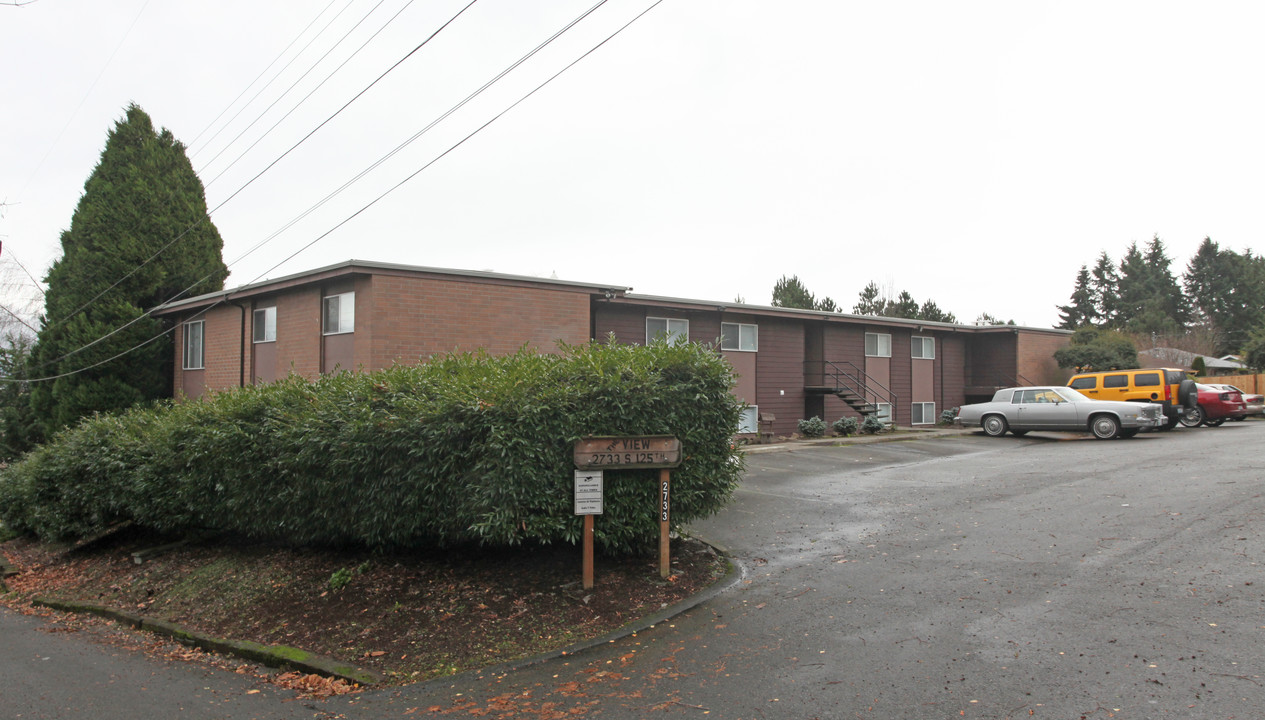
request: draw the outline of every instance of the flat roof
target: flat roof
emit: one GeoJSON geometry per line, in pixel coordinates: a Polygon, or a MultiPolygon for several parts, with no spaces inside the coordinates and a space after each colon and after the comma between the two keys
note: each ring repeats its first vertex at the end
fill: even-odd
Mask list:
{"type": "Polygon", "coordinates": [[[246,297],[362,272],[447,276],[505,283],[547,285],[571,290],[618,295],[626,294],[631,288],[618,285],[606,285],[492,272],[421,266],[353,259],[323,267],[275,278],[267,279],[228,289],[162,304],[152,310],[158,314],[167,313],[214,303],[232,297],[246,297]]]}

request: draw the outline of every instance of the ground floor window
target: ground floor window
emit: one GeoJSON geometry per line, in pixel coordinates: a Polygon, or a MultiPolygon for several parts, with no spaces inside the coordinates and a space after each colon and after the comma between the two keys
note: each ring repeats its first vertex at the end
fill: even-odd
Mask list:
{"type": "Polygon", "coordinates": [[[912,404],[912,417],[911,424],[933,424],[936,422],[934,402],[916,402],[912,404]]]}
{"type": "Polygon", "coordinates": [[[877,411],[877,419],[886,425],[891,424],[893,420],[892,409],[892,405],[889,403],[876,403],[877,411]]]}
{"type": "Polygon", "coordinates": [[[742,412],[740,420],[738,434],[755,434],[759,432],[758,421],[758,406],[747,406],[742,412]]]}

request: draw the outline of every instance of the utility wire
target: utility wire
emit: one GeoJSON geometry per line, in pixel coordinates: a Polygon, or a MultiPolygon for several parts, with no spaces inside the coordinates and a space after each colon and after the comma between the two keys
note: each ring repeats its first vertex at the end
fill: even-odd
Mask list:
{"type": "MultiPolygon", "coordinates": [[[[176,243],[205,222],[209,221],[209,217],[223,207],[299,146],[336,117],[392,71],[433,39],[456,20],[479,0],[472,1],[424,40],[320,124],[243,185],[209,211],[206,216],[191,224],[141,263],[62,319],[49,325],[50,327],[67,321],[92,305],[99,299],[159,257],[176,243]]],[[[59,362],[106,339],[144,318],[146,314],[85,345],[62,356],[44,363],[41,367],[59,362]]],[[[163,304],[175,301],[211,275],[207,275],[174,296],[165,300],[163,304]]]]}
{"type": "Polygon", "coordinates": [[[317,21],[338,0],[331,0],[294,38],[227,106],[190,142],[190,147],[196,145],[203,135],[212,127],[269,71],[299,40],[317,21]]]}
{"type": "Polygon", "coordinates": [[[227,122],[208,139],[201,149],[193,153],[191,159],[201,152],[238,118],[244,110],[257,100],[262,93],[268,89],[285,71],[289,69],[316,40],[329,29],[338,18],[351,6],[350,2],[345,6],[326,23],[291,60],[247,101],[227,122]]]}
{"type": "MultiPolygon", "coordinates": [[[[656,1],[576,59],[568,64],[489,120],[484,123],[434,158],[338,223],[256,277],[250,284],[265,276],[308,249],[369,209],[461,146],[541,90],[571,68],[605,45],[664,1],[656,1]]],[[[24,380],[28,382],[44,382],[74,375],[113,361],[141,348],[174,331],[174,326],[143,342],[111,357],[86,367],[52,376],[24,380]]],[[[104,336],[45,365],[53,363],[84,350],[152,314],[155,307],[134,320],[104,336]]],[[[227,299],[223,297],[191,317],[201,317],[218,305],[226,303],[227,299]]],[[[587,15],[608,0],[603,0],[584,14],[587,15]]],[[[190,286],[176,296],[181,296],[194,286],[190,286]]],[[[571,28],[578,20],[567,26],[571,28]]]]}
{"type": "Polygon", "coordinates": [[[400,144],[312,206],[234,260],[231,264],[238,263],[275,238],[282,232],[295,224],[338,195],[414,142],[427,132],[477,97],[493,85],[553,42],[559,37],[604,5],[609,0],[599,0],[599,2],[574,19],[547,39],[496,75],[462,100],[437,117],[412,136],[400,144]]]}
{"type": "Polygon", "coordinates": [[[98,83],[112,63],[114,58],[127,40],[139,19],[149,4],[150,0],[146,0],[135,16],[122,37],[106,61],[72,113],[30,175],[24,183],[19,193],[19,197],[24,194],[27,188],[38,173],[47,159],[77,116],[98,83]]]}
{"type": "MultiPolygon", "coordinates": [[[[246,133],[258,123],[264,116],[293,90],[328,57],[362,24],[382,5],[385,0],[380,1],[375,5],[341,37],[318,59],[283,92],[276,98],[214,156],[204,164],[199,173],[203,172],[221,156],[226,152],[246,133]]],[[[277,125],[293,112],[330,78],[333,73],[320,83],[320,85],[306,96],[278,121],[277,125]]],[[[252,148],[277,126],[275,124],[250,146],[247,151],[252,148]]],[[[237,159],[217,175],[207,186],[229,169],[241,158],[240,154],[237,159]]],[[[369,38],[370,41],[386,27],[386,24],[369,38]]],[[[368,41],[352,54],[348,61],[366,45],[368,41]]],[[[403,7],[387,24],[394,20],[403,9],[403,7]]],[[[335,73],[345,65],[347,61],[337,67],[335,73]]]]}

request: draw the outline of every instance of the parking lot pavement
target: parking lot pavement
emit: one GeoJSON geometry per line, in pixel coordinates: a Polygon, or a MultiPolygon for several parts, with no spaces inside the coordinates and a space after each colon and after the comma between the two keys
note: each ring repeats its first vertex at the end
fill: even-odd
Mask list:
{"type": "Polygon", "coordinates": [[[523,717],[918,718],[1257,718],[1265,697],[1261,642],[1265,537],[1256,530],[1265,514],[1265,493],[1253,451],[1265,441],[1265,422],[1249,422],[1108,441],[1035,433],[1023,438],[988,438],[971,433],[898,442],[793,448],[750,455],[746,479],[728,509],[688,530],[727,548],[745,575],[733,588],[644,632],[517,670],[494,669],[415,686],[326,701],[319,710],[331,717],[523,717]]]}

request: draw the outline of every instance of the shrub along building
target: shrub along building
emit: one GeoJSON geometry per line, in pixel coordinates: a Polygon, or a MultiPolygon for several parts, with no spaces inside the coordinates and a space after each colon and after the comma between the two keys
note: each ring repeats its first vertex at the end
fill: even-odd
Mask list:
{"type": "Polygon", "coordinates": [[[155,313],[177,324],[173,395],[195,399],[207,392],[275,380],[291,372],[308,377],[343,370],[379,370],[397,363],[421,363],[432,355],[481,349],[493,354],[511,353],[525,346],[543,352],[555,352],[559,341],[574,345],[594,339],[641,344],[657,338],[713,343],[736,369],[736,395],[750,406],[743,419],[743,433],[792,434],[799,419],[816,416],[829,420],[872,412],[899,425],[932,425],[941,410],[990,397],[999,386],[1065,382],[1067,375],[1053,360],[1053,352],[1069,342],[1070,331],[1009,326],[974,326],[632,294],[632,288],[490,273],[353,261],[166,304],[155,313]]]}

